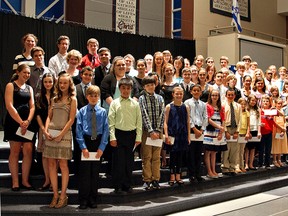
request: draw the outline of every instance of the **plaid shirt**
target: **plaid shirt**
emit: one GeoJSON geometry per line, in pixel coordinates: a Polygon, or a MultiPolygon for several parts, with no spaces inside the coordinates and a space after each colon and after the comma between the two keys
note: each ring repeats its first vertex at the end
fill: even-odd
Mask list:
{"type": "Polygon", "coordinates": [[[150,133],[154,131],[163,132],[164,122],[164,112],[165,108],[164,101],[163,97],[155,93],[153,95],[149,95],[145,90],[144,93],[139,99],[139,103],[142,115],[142,121],[144,130],[149,132],[150,133]]]}

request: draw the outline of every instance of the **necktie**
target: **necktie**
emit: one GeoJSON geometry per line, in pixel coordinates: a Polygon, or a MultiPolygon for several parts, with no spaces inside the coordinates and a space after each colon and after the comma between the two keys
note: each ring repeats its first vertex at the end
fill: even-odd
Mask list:
{"type": "Polygon", "coordinates": [[[189,85],[187,85],[186,88],[186,93],[188,96],[189,92],[189,85]]]}
{"type": "Polygon", "coordinates": [[[92,127],[92,132],[91,139],[96,139],[97,137],[97,126],[96,117],[96,113],[95,108],[93,108],[92,113],[92,121],[91,119],[92,127]]]}
{"type": "Polygon", "coordinates": [[[86,91],[88,87],[87,86],[86,84],[84,87],[84,96],[86,96],[86,91]]]}
{"type": "Polygon", "coordinates": [[[200,115],[199,102],[198,101],[195,101],[195,124],[199,126],[200,124],[201,126],[201,122],[198,121],[202,121],[200,119],[200,115]]]}
{"type": "Polygon", "coordinates": [[[230,124],[231,128],[236,128],[237,127],[235,117],[235,111],[233,105],[233,103],[230,103],[231,118],[231,126],[230,124]]]}
{"type": "Polygon", "coordinates": [[[283,88],[283,85],[284,81],[282,79],[280,82],[280,87],[279,91],[282,92],[283,88]]]}
{"type": "Polygon", "coordinates": [[[243,87],[243,81],[241,76],[240,78],[240,84],[241,90],[243,87]]]}
{"type": "Polygon", "coordinates": [[[92,63],[91,61],[92,65],[93,67],[95,63],[95,56],[92,56],[92,63]]]}

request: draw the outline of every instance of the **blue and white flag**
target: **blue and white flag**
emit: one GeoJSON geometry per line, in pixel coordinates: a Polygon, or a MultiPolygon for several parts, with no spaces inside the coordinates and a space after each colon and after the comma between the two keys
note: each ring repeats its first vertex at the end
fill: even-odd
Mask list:
{"type": "Polygon", "coordinates": [[[239,33],[243,31],[242,30],[240,20],[240,15],[239,11],[238,0],[233,0],[232,11],[232,25],[234,24],[236,26],[239,33]]]}

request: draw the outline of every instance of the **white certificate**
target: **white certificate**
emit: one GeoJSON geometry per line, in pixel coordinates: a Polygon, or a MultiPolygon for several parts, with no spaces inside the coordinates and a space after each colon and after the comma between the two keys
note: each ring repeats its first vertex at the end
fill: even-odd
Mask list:
{"type": "Polygon", "coordinates": [[[81,161],[100,161],[100,158],[97,159],[96,156],[97,152],[89,152],[89,157],[87,158],[84,157],[83,152],[81,155],[81,161]]]}
{"type": "Polygon", "coordinates": [[[247,139],[246,141],[245,136],[244,137],[240,137],[239,135],[238,139],[238,143],[247,143],[247,139]]]}
{"type": "Polygon", "coordinates": [[[252,142],[260,142],[261,140],[262,139],[257,137],[253,137],[247,141],[252,142]]]}
{"type": "Polygon", "coordinates": [[[48,132],[52,137],[55,137],[59,135],[61,131],[62,130],[59,130],[49,129],[48,132]]]}
{"type": "Polygon", "coordinates": [[[196,140],[195,135],[196,134],[190,134],[190,140],[193,141],[203,141],[204,137],[203,133],[199,138],[197,138],[196,140]]]}
{"type": "MultiPolygon", "coordinates": [[[[162,147],[163,140],[161,139],[154,139],[154,140],[149,137],[147,137],[146,144],[147,145],[158,147],[162,147]]],[[[171,142],[172,144],[172,139],[171,142]]],[[[174,139],[173,142],[174,144],[174,139]]]]}
{"type": "Polygon", "coordinates": [[[229,142],[238,142],[238,139],[233,139],[233,134],[232,136],[231,134],[230,139],[227,139],[226,137],[226,141],[229,142]]]}
{"type": "Polygon", "coordinates": [[[218,138],[213,138],[213,143],[217,145],[223,144],[225,140],[224,141],[224,137],[223,135],[221,140],[218,140],[218,138]]]}
{"type": "Polygon", "coordinates": [[[264,115],[268,115],[273,116],[277,115],[277,109],[273,109],[271,110],[264,110],[264,115]]]}
{"type": "Polygon", "coordinates": [[[284,133],[282,137],[281,134],[282,133],[276,133],[275,136],[276,139],[284,139],[284,135],[285,135],[284,133]]]}
{"type": "Polygon", "coordinates": [[[34,135],[34,132],[32,132],[28,130],[26,130],[26,132],[23,136],[21,133],[21,127],[19,127],[16,132],[16,136],[17,135],[21,137],[25,138],[29,140],[32,140],[34,135]]]}

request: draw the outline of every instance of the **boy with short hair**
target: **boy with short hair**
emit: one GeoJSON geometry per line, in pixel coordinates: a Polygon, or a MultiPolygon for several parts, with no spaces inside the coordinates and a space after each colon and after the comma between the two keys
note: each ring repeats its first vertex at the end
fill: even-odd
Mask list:
{"type": "Polygon", "coordinates": [[[121,194],[124,192],[130,193],[133,191],[131,186],[132,182],[132,175],[134,159],[134,155],[133,150],[141,143],[142,129],[142,119],[140,107],[137,101],[136,101],[130,97],[131,92],[133,84],[132,80],[128,78],[122,78],[119,82],[120,97],[112,101],[110,105],[108,116],[109,121],[110,139],[110,145],[115,148],[113,149],[112,176],[112,180],[115,191],[113,191],[117,194],[121,194]]]}
{"type": "Polygon", "coordinates": [[[153,77],[144,77],[142,81],[143,89],[144,87],[143,95],[141,95],[139,99],[139,103],[142,115],[143,127],[142,141],[141,150],[142,161],[143,167],[143,175],[144,187],[147,191],[152,188],[159,189],[160,171],[160,159],[161,147],[154,146],[145,144],[149,136],[152,140],[161,139],[163,135],[164,119],[164,111],[165,107],[164,100],[161,96],[155,93],[156,81],[153,77]]]}
{"type": "Polygon", "coordinates": [[[80,161],[79,178],[79,190],[78,192],[80,204],[79,209],[86,209],[88,206],[92,208],[97,208],[98,181],[99,177],[100,165],[101,164],[100,159],[105,149],[108,142],[109,130],[107,115],[106,110],[97,105],[100,95],[100,91],[99,87],[95,86],[89,86],[86,92],[86,97],[89,104],[81,108],[77,114],[77,120],[76,131],[77,136],[76,138],[82,152],[83,158],[89,158],[91,152],[96,152],[96,156],[97,161],[80,161]]]}
{"type": "Polygon", "coordinates": [[[190,142],[188,153],[188,164],[189,178],[191,183],[196,181],[201,182],[205,180],[205,179],[201,177],[201,158],[203,147],[203,140],[199,139],[202,135],[208,124],[208,120],[207,109],[206,104],[199,99],[202,93],[201,86],[197,84],[191,87],[192,98],[185,101],[184,104],[188,106],[190,111],[190,126],[191,134],[194,134],[195,139],[190,142]]]}
{"type": "Polygon", "coordinates": [[[193,84],[191,80],[192,72],[190,68],[183,68],[182,71],[182,75],[183,79],[181,83],[180,84],[180,85],[182,88],[184,92],[183,101],[183,102],[187,100],[188,99],[192,98],[192,96],[190,92],[191,87],[193,84]]]}
{"type": "Polygon", "coordinates": [[[241,97],[241,91],[237,88],[236,87],[237,79],[235,75],[233,74],[231,74],[227,76],[226,79],[228,86],[228,88],[231,88],[235,90],[235,97],[234,101],[237,102],[241,97]]]}
{"type": "Polygon", "coordinates": [[[232,176],[236,175],[235,171],[239,154],[239,150],[237,141],[233,141],[238,139],[239,132],[241,125],[241,119],[240,117],[242,112],[240,104],[236,103],[234,100],[236,95],[234,89],[229,88],[226,92],[226,96],[227,100],[224,104],[225,114],[225,122],[224,126],[227,145],[228,150],[223,152],[222,155],[222,173],[226,175],[230,175],[232,176]]]}

